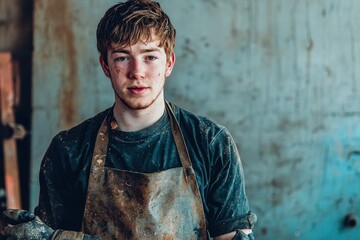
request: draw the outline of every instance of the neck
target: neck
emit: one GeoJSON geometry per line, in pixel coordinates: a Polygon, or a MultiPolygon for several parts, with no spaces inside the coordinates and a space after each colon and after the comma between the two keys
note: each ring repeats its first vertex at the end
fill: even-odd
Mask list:
{"type": "Polygon", "coordinates": [[[161,101],[155,101],[152,105],[145,109],[138,110],[134,110],[127,108],[124,104],[120,104],[116,101],[114,108],[114,116],[118,124],[121,131],[129,132],[141,130],[152,125],[159,120],[162,116],[165,110],[165,103],[163,98],[161,101]]]}

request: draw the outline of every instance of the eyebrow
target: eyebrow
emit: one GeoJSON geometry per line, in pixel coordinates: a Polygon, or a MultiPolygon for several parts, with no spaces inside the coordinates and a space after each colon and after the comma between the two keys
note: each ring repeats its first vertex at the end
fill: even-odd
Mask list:
{"type": "MultiPolygon", "coordinates": [[[[140,50],[140,53],[158,52],[160,52],[160,49],[156,48],[146,48],[148,49],[144,49],[140,50]]],[[[112,51],[111,54],[118,53],[130,54],[131,52],[129,50],[121,49],[116,49],[112,51]]]]}

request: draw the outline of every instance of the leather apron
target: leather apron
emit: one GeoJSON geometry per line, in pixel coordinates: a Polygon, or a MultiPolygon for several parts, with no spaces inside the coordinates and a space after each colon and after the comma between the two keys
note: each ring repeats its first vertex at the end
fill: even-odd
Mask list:
{"type": "Polygon", "coordinates": [[[182,133],[170,105],[166,101],[166,107],[170,120],[172,132],[180,158],[182,167],[174,168],[159,172],[151,173],[144,173],[128,171],[105,167],[109,135],[107,116],[99,129],[95,145],[89,179],[82,229],[84,233],[98,236],[102,239],[174,239],[207,239],[206,226],[202,202],[195,175],[182,133]]]}

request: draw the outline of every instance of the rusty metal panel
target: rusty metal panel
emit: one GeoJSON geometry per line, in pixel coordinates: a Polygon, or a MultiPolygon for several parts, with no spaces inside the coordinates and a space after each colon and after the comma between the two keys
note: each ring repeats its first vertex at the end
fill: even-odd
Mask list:
{"type": "Polygon", "coordinates": [[[33,65],[33,118],[32,125],[33,131],[32,138],[31,199],[32,208],[36,204],[38,193],[38,171],[42,157],[53,136],[59,131],[73,126],[86,118],[98,112],[110,103],[113,99],[110,82],[103,76],[98,63],[98,56],[95,38],[96,25],[107,6],[103,4],[102,8],[98,1],[78,1],[34,0],[34,42],[33,65]]]}
{"type": "MultiPolygon", "coordinates": [[[[347,215],[360,217],[359,201],[360,177],[359,171],[360,113],[359,64],[360,2],[352,0],[327,0],[309,1],[287,0],[263,1],[257,0],[239,1],[187,0],[177,1],[161,0],[177,31],[176,53],[177,57],[175,68],[166,85],[166,98],[192,111],[207,116],[229,128],[238,145],[245,170],[247,190],[251,206],[259,216],[259,221],[254,230],[259,239],[356,239],[360,234],[359,225],[343,225],[347,215]]],[[[35,0],[34,23],[33,112],[32,156],[32,206],[37,202],[38,165],[52,137],[57,131],[70,127],[113,103],[113,98],[109,81],[104,77],[98,64],[95,37],[96,25],[106,9],[117,1],[35,0]]]]}

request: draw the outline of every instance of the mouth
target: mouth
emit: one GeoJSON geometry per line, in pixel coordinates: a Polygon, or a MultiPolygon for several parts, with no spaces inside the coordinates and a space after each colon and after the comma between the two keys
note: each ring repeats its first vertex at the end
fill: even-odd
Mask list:
{"type": "Polygon", "coordinates": [[[150,87],[140,86],[131,86],[133,87],[129,87],[128,89],[132,94],[137,95],[145,93],[149,88],[150,87]]]}

